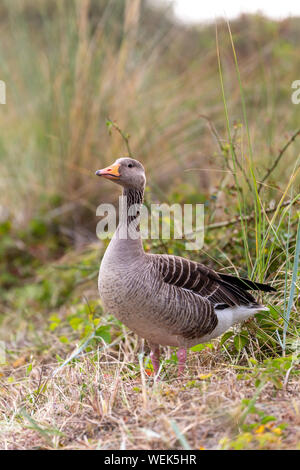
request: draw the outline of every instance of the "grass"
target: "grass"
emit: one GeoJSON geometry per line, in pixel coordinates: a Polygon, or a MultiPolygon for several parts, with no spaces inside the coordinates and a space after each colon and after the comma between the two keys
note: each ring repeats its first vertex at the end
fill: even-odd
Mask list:
{"type": "Polygon", "coordinates": [[[97,449],[171,449],[186,448],[199,449],[228,448],[255,449],[298,448],[297,428],[299,424],[299,412],[296,396],[299,392],[299,381],[293,375],[289,381],[288,391],[278,391],[274,397],[274,386],[265,384],[256,409],[248,403],[256,391],[251,378],[240,378],[238,372],[220,357],[217,351],[203,351],[202,355],[194,353],[190,355],[187,374],[181,383],[177,383],[174,370],[168,381],[154,384],[152,377],[142,381],[140,371],[136,369],[136,358],[133,351],[134,345],[130,344],[133,339],[127,336],[119,353],[97,350],[83,355],[72,364],[67,366],[56,375],[55,379],[48,382],[47,389],[36,397],[42,380],[50,375],[56,365],[50,362],[42,367],[34,366],[31,371],[26,373],[27,366],[16,367],[2,394],[1,408],[7,418],[1,422],[1,437],[2,447],[24,449],[32,448],[97,449]]]}
{"type": "MultiPolygon", "coordinates": [[[[93,245],[76,254],[71,252],[51,267],[42,267],[33,285],[10,290],[3,305],[1,331],[6,333],[6,362],[1,366],[0,438],[1,448],[82,449],[176,449],[189,447],[193,449],[255,449],[298,448],[297,427],[299,423],[299,346],[296,340],[284,358],[268,338],[249,334],[246,329],[231,331],[231,336],[196,348],[189,353],[187,370],[182,380],[178,382],[176,358],[172,349],[164,348],[161,382],[154,382],[147,344],[144,351],[140,340],[111,316],[104,315],[98,301],[96,283],[92,276],[98,261],[98,252],[93,245]],[[243,343],[243,330],[246,335],[247,344],[243,343]],[[70,295],[65,296],[66,288],[70,295]]],[[[270,320],[262,327],[264,334],[271,334],[275,322],[270,320]]],[[[260,326],[258,319],[249,325],[249,330],[260,326]]]]}
{"type": "Polygon", "coordinates": [[[0,237],[0,339],[5,341],[6,357],[0,368],[0,447],[4,449],[294,449],[299,448],[299,166],[298,108],[290,101],[290,86],[299,72],[297,57],[299,18],[276,23],[260,16],[243,16],[229,24],[225,22],[190,29],[178,24],[165,12],[159,13],[144,2],[53,1],[43,0],[37,3],[20,0],[1,4],[0,53],[8,92],[7,107],[1,106],[0,173],[1,202],[0,237]],[[165,348],[161,382],[155,382],[147,344],[143,343],[112,316],[104,314],[98,297],[96,277],[105,242],[95,244],[96,206],[99,201],[111,202],[117,194],[107,194],[108,186],[93,186],[93,172],[126,152],[142,160],[147,169],[148,183],[145,202],[205,202],[206,231],[203,251],[186,253],[182,241],[145,241],[145,250],[186,256],[218,269],[272,283],[278,293],[262,298],[271,311],[231,330],[212,343],[191,348],[184,378],[176,380],[176,356],[172,348],[165,348]]]}

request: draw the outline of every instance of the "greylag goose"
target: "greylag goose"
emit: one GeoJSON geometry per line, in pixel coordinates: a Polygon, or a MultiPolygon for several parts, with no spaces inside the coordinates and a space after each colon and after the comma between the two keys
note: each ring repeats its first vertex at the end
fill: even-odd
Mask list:
{"type": "Polygon", "coordinates": [[[146,180],[144,167],[140,162],[131,158],[120,158],[112,165],[104,169],[96,171],[96,175],[110,180],[123,186],[123,194],[127,199],[127,203],[119,217],[120,222],[104,254],[100,267],[98,283],[99,294],[105,310],[113,314],[131,330],[149,342],[151,350],[150,354],[155,374],[159,371],[160,345],[178,347],[178,375],[184,371],[188,348],[200,343],[207,342],[221,335],[233,325],[247,319],[260,311],[269,309],[256,301],[248,290],[275,291],[270,285],[257,283],[252,281],[217,272],[199,263],[177,256],[162,254],[149,254],[144,252],[141,237],[138,230],[139,208],[142,204],[146,180]],[[137,209],[134,216],[128,209],[132,206],[137,209]]]}

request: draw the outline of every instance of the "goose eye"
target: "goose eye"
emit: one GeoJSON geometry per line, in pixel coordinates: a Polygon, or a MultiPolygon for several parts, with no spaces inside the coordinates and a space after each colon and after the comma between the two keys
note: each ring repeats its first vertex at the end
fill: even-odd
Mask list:
{"type": "Polygon", "coordinates": [[[133,167],[133,164],[129,163],[131,164],[128,164],[128,167],[131,168],[133,167]]]}

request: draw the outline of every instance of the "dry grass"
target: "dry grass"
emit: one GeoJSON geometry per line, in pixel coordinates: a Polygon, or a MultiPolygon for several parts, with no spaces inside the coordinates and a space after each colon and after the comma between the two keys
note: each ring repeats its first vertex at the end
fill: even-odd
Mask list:
{"type": "MultiPolygon", "coordinates": [[[[135,338],[128,336],[123,341],[119,354],[112,348],[90,352],[82,355],[73,364],[66,366],[53,378],[48,381],[46,389],[37,395],[37,391],[58,365],[48,357],[46,364],[37,360],[30,374],[26,373],[27,366],[6,367],[1,378],[1,412],[0,444],[2,449],[49,449],[53,448],[68,449],[176,449],[183,448],[183,435],[190,449],[210,449],[231,448],[237,436],[245,434],[240,423],[243,410],[241,400],[252,397],[255,391],[253,380],[239,380],[235,369],[225,362],[218,347],[213,352],[206,350],[199,354],[191,352],[185,377],[178,381],[175,377],[175,367],[168,366],[168,378],[156,383],[152,377],[146,377],[144,384],[137,366],[137,359],[131,344],[137,346],[135,338]],[[176,424],[182,435],[176,434],[176,424]],[[9,375],[10,383],[4,381],[9,375]]],[[[286,390],[275,391],[271,384],[267,385],[258,399],[258,408],[276,419],[271,426],[262,429],[257,415],[251,413],[247,418],[247,423],[257,423],[256,427],[246,435],[243,448],[288,449],[299,447],[300,404],[299,397],[299,380],[291,377],[286,390]],[[283,431],[278,426],[283,423],[288,425],[283,431]]]]}

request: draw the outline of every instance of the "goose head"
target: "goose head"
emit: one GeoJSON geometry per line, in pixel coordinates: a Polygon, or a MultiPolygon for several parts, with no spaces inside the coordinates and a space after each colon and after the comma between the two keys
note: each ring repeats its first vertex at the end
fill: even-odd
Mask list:
{"type": "Polygon", "coordinates": [[[145,172],[143,165],[138,161],[131,158],[126,157],[117,159],[113,164],[103,169],[96,171],[96,175],[110,180],[126,188],[131,189],[144,190],[145,185],[146,181],[145,172]]]}

